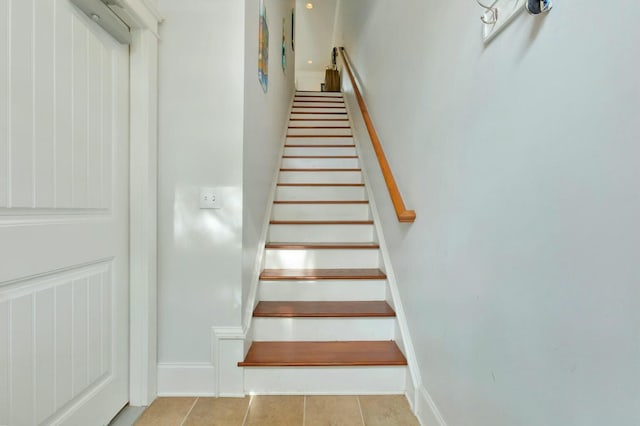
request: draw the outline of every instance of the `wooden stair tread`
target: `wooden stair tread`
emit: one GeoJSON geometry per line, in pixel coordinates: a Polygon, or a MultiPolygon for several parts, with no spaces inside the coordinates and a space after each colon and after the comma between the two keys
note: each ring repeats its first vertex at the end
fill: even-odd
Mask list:
{"type": "Polygon", "coordinates": [[[341,96],[323,96],[303,95],[296,95],[293,100],[295,102],[336,102],[343,103],[345,99],[341,96]],[[307,100],[310,98],[314,99],[313,101],[307,100]],[[315,99],[323,99],[320,101],[316,101],[315,99]],[[328,98],[330,100],[324,100],[328,98]]]}
{"type": "Polygon", "coordinates": [[[339,317],[395,317],[395,312],[386,301],[273,301],[269,302],[261,301],[256,307],[253,314],[254,317],[265,317],[286,318],[303,317],[316,318],[339,317]]]}
{"type": "Polygon", "coordinates": [[[312,91],[296,91],[295,97],[315,97],[334,98],[341,98],[344,96],[339,92],[332,92],[312,91]],[[336,93],[336,95],[329,95],[326,93],[336,93]],[[303,93],[303,95],[298,95],[298,93],[303,93]],[[316,94],[314,95],[310,95],[309,93],[316,94]]]}
{"type": "Polygon", "coordinates": [[[273,204],[286,204],[290,205],[305,204],[329,205],[344,204],[348,205],[349,204],[369,204],[369,200],[318,200],[298,201],[300,200],[284,201],[276,200],[273,204]]]}
{"type": "MultiPolygon", "coordinates": [[[[298,98],[294,99],[294,103],[340,103],[344,104],[343,100],[317,100],[297,99],[298,98]]],[[[342,99],[340,98],[330,98],[333,99],[342,99]]],[[[294,108],[296,107],[294,104],[294,108]]]]}
{"type": "Polygon", "coordinates": [[[279,242],[277,243],[267,243],[264,248],[271,249],[294,250],[307,249],[378,249],[381,247],[376,243],[306,243],[284,242],[279,242]]]}
{"type": "Polygon", "coordinates": [[[286,137],[289,138],[351,138],[354,136],[351,134],[346,134],[342,135],[338,134],[330,134],[326,135],[318,134],[320,135],[314,134],[309,134],[305,135],[303,134],[299,134],[295,135],[287,134],[286,137]]]}
{"type": "Polygon", "coordinates": [[[329,115],[347,115],[347,113],[345,112],[304,112],[292,111],[291,113],[292,115],[297,114],[310,115],[314,114],[329,115]]]}
{"type": "Polygon", "coordinates": [[[356,159],[359,157],[357,156],[305,156],[288,156],[286,155],[281,158],[288,159],[356,159]]]}
{"type": "Polygon", "coordinates": [[[367,280],[387,279],[386,274],[379,269],[373,268],[365,269],[264,269],[259,278],[266,281],[287,280],[340,280],[344,279],[367,280]]]}
{"type": "MultiPolygon", "coordinates": [[[[319,109],[345,109],[345,107],[343,106],[319,106],[299,105],[294,105],[293,108],[299,108],[310,109],[314,108],[319,109]]],[[[328,103],[330,102],[316,101],[314,102],[317,103],[328,103]]]]}
{"type": "Polygon", "coordinates": [[[281,168],[280,171],[283,172],[359,172],[362,170],[359,168],[281,168]]]}
{"type": "Polygon", "coordinates": [[[283,186],[288,187],[286,186],[297,187],[364,187],[364,183],[277,183],[277,186],[283,186]]]}
{"type": "Polygon", "coordinates": [[[269,224],[280,225],[373,225],[373,220],[308,220],[271,220],[269,224]]]}
{"type": "Polygon", "coordinates": [[[351,129],[351,127],[349,126],[288,126],[288,129],[351,129]]]}
{"type": "Polygon", "coordinates": [[[341,341],[337,342],[254,342],[250,348],[244,361],[237,363],[240,367],[299,366],[372,366],[395,365],[400,366],[407,365],[406,359],[395,343],[391,341],[341,341]]]}
{"type": "Polygon", "coordinates": [[[301,118],[290,118],[289,122],[290,121],[350,121],[346,118],[337,118],[333,119],[329,118],[307,118],[309,119],[301,118]]]}
{"type": "Polygon", "coordinates": [[[285,148],[355,148],[355,145],[331,145],[327,144],[321,145],[309,145],[291,144],[287,144],[286,143],[285,148]]]}

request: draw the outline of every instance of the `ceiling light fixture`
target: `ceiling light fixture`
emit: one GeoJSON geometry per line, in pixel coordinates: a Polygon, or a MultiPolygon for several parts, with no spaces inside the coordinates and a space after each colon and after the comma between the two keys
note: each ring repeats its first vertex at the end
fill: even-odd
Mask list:
{"type": "Polygon", "coordinates": [[[313,9],[313,4],[311,3],[307,3],[306,5],[306,9],[310,9],[309,10],[313,9]]]}
{"type": "Polygon", "coordinates": [[[308,60],[307,62],[308,64],[312,64],[314,62],[312,60],[308,60]]]}

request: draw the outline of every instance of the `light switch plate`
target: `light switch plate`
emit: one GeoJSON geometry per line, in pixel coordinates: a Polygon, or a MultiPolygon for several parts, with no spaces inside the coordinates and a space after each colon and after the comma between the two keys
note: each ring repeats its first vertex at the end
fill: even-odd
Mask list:
{"type": "Polygon", "coordinates": [[[201,188],[200,193],[199,205],[201,209],[219,209],[222,207],[220,197],[220,191],[216,188],[201,188]]]}
{"type": "MultiPolygon", "coordinates": [[[[487,43],[490,41],[519,15],[525,8],[526,0],[496,0],[494,7],[497,11],[497,19],[495,23],[489,24],[481,23],[484,42],[487,43]]],[[[488,11],[484,14],[487,19],[491,19],[491,13],[488,11]]],[[[488,5],[493,3],[490,1],[484,1],[488,5]]]]}

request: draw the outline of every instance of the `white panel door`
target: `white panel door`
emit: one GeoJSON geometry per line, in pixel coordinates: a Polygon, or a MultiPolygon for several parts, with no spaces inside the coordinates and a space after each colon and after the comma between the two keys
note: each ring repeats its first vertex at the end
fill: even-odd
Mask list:
{"type": "Polygon", "coordinates": [[[106,424],[128,400],[128,183],[128,137],[129,47],[118,44],[66,0],[0,0],[0,424],[13,426],[45,424],[92,425],[106,424]]]}

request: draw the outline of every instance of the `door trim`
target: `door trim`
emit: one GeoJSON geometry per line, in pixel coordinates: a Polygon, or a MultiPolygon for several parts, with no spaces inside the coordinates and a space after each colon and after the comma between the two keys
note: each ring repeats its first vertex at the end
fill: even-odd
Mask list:
{"type": "Polygon", "coordinates": [[[133,19],[132,40],[130,47],[130,264],[130,349],[129,405],[134,406],[147,406],[157,397],[157,305],[156,301],[157,287],[157,201],[158,93],[157,89],[158,69],[158,27],[161,19],[156,7],[149,0],[121,0],[120,4],[133,19]]]}

